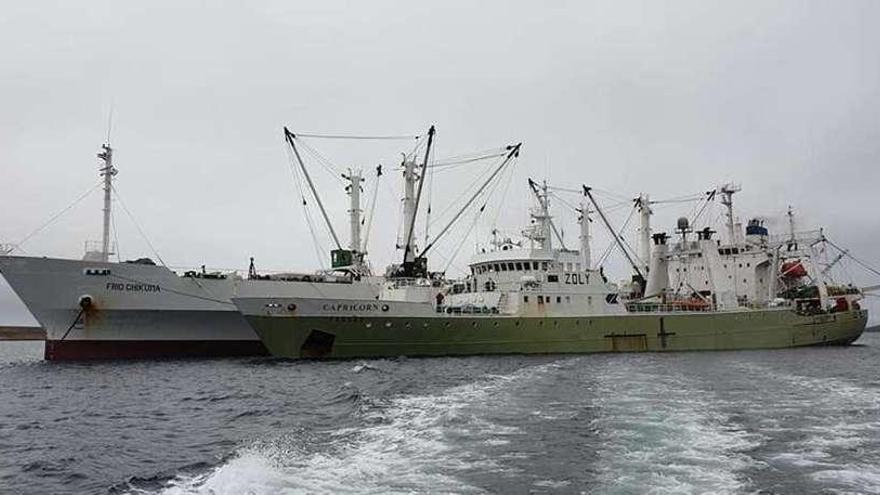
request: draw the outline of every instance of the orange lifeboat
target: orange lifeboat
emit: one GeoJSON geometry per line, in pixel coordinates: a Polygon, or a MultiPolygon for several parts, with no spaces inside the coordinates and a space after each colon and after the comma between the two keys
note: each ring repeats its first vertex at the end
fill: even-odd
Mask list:
{"type": "Polygon", "coordinates": [[[799,278],[807,276],[807,272],[800,260],[795,260],[793,261],[788,261],[783,263],[781,269],[781,273],[783,277],[790,278],[799,278]]]}

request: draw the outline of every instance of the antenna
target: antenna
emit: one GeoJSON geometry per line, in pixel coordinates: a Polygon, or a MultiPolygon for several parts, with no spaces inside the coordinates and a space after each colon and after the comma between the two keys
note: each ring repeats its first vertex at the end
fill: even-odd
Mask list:
{"type": "Polygon", "coordinates": [[[110,108],[108,115],[107,134],[106,142],[109,147],[111,142],[112,122],[114,109],[114,105],[112,102],[110,108]]]}

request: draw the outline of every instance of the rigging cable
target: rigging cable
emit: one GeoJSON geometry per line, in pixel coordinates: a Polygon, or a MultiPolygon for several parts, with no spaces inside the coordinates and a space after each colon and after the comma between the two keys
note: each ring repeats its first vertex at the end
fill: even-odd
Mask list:
{"type": "Polygon", "coordinates": [[[115,185],[111,185],[111,190],[136,228],[153,253],[163,266],[167,267],[167,265],[144,232],[129,210],[119,194],[115,185]]]}
{"type": "MultiPolygon", "coordinates": [[[[595,266],[599,266],[603,264],[606,259],[610,254],[614,247],[617,242],[614,238],[611,243],[606,249],[603,254],[599,259],[595,266]]],[[[636,210],[635,205],[631,210],[629,215],[624,223],[618,233],[612,233],[617,237],[622,239],[622,233],[628,226],[633,217],[636,210]]]]}
{"type": "Polygon", "coordinates": [[[63,209],[54,215],[48,220],[37,228],[28,234],[17,243],[12,246],[13,250],[17,249],[35,235],[40,232],[53,223],[59,218],[83,200],[94,191],[103,185],[103,180],[97,183],[77,198],[71,203],[63,209]]]}
{"type": "Polygon", "coordinates": [[[322,247],[318,238],[317,233],[312,221],[301,179],[297,170],[293,163],[294,158],[292,155],[292,151],[289,146],[284,146],[288,157],[288,164],[292,174],[294,177],[294,181],[300,194],[302,205],[302,211],[311,235],[313,246],[315,250],[316,258],[319,266],[323,269],[324,265],[322,253],[323,253],[322,247]]]}
{"type": "Polygon", "coordinates": [[[341,184],[345,184],[341,178],[343,174],[343,170],[339,167],[337,165],[315,149],[303,141],[298,139],[297,141],[303,149],[313,157],[329,174],[341,184]]]}
{"type": "Polygon", "coordinates": [[[421,136],[419,135],[385,135],[381,136],[359,135],[337,135],[313,133],[303,133],[295,132],[296,136],[323,139],[339,139],[362,140],[419,140],[421,136]]]}
{"type": "MultiPolygon", "coordinates": [[[[452,255],[448,260],[446,267],[444,269],[444,273],[447,271],[457,257],[462,247],[464,246],[485,210],[488,203],[503,180],[502,179],[492,183],[488,191],[484,196],[484,202],[474,217],[473,221],[456,246],[452,255]]],[[[505,187],[502,197],[502,202],[506,194],[508,187],[505,187]]],[[[512,177],[514,167],[510,167],[510,176],[512,177]]],[[[500,212],[500,206],[501,202],[499,202],[499,207],[498,211],[500,212]]],[[[506,169],[503,173],[509,173],[506,169]]],[[[507,186],[509,186],[510,181],[508,180],[507,186]]],[[[456,268],[461,269],[460,267],[456,266],[456,268]]]]}
{"type": "Polygon", "coordinates": [[[111,210],[111,226],[113,231],[115,243],[115,253],[117,257],[117,262],[121,262],[121,256],[119,246],[118,235],[118,231],[117,224],[115,216],[115,210],[111,210]]]}
{"type": "Polygon", "coordinates": [[[368,243],[375,213],[375,208],[377,203],[377,199],[381,178],[383,174],[382,170],[382,166],[381,164],[376,167],[376,176],[373,187],[373,192],[370,204],[368,216],[361,221],[366,223],[365,232],[362,249],[360,250],[364,253],[368,252],[368,243]]]}
{"type": "Polygon", "coordinates": [[[869,271],[878,276],[880,276],[880,271],[871,266],[866,262],[863,261],[851,254],[848,250],[844,250],[831,241],[826,238],[825,237],[825,241],[858,264],[865,269],[869,271]]]}

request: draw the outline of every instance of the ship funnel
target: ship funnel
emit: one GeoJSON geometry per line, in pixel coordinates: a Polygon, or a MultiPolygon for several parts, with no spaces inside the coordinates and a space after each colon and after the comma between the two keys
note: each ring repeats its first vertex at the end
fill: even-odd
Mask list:
{"type": "Polygon", "coordinates": [[[644,297],[653,297],[661,295],[669,286],[668,261],[667,253],[668,249],[666,242],[668,236],[665,232],[651,235],[654,244],[650,264],[650,268],[644,293],[644,297]]]}

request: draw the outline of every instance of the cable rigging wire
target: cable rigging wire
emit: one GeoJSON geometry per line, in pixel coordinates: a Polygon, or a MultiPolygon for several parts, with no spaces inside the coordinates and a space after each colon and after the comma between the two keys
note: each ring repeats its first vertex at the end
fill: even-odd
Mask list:
{"type": "Polygon", "coordinates": [[[289,146],[285,146],[286,152],[288,156],[288,164],[301,198],[302,210],[307,225],[309,229],[318,264],[322,269],[325,265],[322,253],[323,253],[310,213],[305,193],[299,173],[293,161],[294,159],[292,152],[289,146]]]}
{"type": "Polygon", "coordinates": [[[143,239],[162,265],[167,268],[167,265],[144,232],[140,225],[135,219],[117,191],[116,186],[111,185],[111,190],[130,219],[137,229],[143,239]]]}
{"type": "Polygon", "coordinates": [[[338,139],[361,140],[420,140],[421,136],[419,135],[384,135],[380,136],[360,135],[338,135],[314,133],[304,133],[296,132],[292,133],[297,137],[304,137],[322,139],[338,139]]]}
{"type": "MultiPolygon", "coordinates": [[[[630,213],[626,220],[617,233],[612,232],[613,235],[620,239],[625,244],[629,247],[622,235],[628,226],[633,217],[636,210],[635,205],[630,211],[630,213]]],[[[612,239],[611,244],[607,247],[603,254],[599,259],[595,265],[595,266],[599,266],[603,264],[612,251],[616,245],[616,240],[612,239]]]]}
{"type": "Polygon", "coordinates": [[[857,258],[848,251],[841,248],[831,241],[826,238],[825,237],[825,241],[832,246],[848,257],[863,268],[876,275],[880,277],[880,270],[877,269],[871,266],[866,262],[862,261],[861,259],[857,258]]]}
{"type": "Polygon", "coordinates": [[[13,250],[17,249],[35,235],[40,232],[53,223],[59,218],[83,200],[94,191],[103,185],[103,180],[101,180],[74,200],[73,202],[51,217],[44,223],[28,234],[17,243],[12,246],[13,250]]]}

